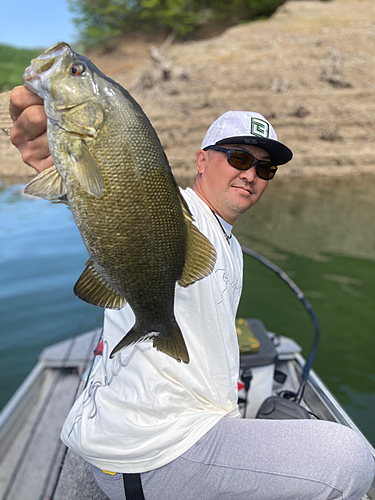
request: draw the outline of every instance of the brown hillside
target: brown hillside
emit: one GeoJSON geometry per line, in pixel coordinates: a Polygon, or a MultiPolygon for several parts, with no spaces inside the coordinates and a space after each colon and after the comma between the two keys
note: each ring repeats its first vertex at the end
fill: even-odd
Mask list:
{"type": "MultiPolygon", "coordinates": [[[[238,25],[211,39],[181,43],[175,42],[162,54],[170,66],[163,69],[148,57],[152,42],[135,39],[123,40],[113,52],[102,54],[93,51],[89,56],[98,67],[128,89],[142,106],[159,134],[177,179],[191,181],[195,173],[194,156],[209,124],[222,113],[230,109],[246,109],[260,112],[270,119],[282,141],[289,145],[294,152],[294,158],[289,165],[281,167],[280,174],[308,175],[317,174],[341,175],[354,171],[375,172],[375,75],[374,71],[375,51],[375,4],[373,0],[336,0],[329,2],[305,1],[290,1],[280,7],[271,19],[238,25]]],[[[15,175],[21,167],[11,155],[5,134],[0,139],[0,175],[15,175]]],[[[0,101],[0,127],[9,126],[3,95],[0,101]]]]}

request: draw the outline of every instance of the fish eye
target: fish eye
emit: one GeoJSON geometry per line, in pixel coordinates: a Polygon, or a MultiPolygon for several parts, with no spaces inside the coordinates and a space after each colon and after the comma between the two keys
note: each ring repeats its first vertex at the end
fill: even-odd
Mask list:
{"type": "Polygon", "coordinates": [[[84,64],[80,63],[74,63],[70,68],[70,73],[74,76],[80,76],[84,74],[86,70],[86,66],[84,64]]]}

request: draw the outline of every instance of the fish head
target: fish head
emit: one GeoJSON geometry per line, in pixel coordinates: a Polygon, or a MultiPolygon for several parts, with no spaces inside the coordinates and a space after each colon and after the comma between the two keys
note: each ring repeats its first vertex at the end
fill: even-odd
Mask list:
{"type": "Polygon", "coordinates": [[[41,55],[31,61],[31,65],[25,70],[23,77],[24,85],[30,90],[37,94],[45,100],[45,107],[47,115],[50,119],[58,121],[58,114],[94,99],[100,100],[101,93],[99,88],[97,74],[101,72],[85,57],[74,52],[68,44],[61,42],[49,48],[41,55]]]}

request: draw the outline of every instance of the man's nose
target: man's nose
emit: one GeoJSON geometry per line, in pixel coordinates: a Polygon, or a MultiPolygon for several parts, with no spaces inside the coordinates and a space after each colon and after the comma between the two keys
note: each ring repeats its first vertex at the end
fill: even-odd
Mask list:
{"type": "Polygon", "coordinates": [[[239,177],[244,180],[245,180],[250,183],[255,181],[257,177],[255,166],[253,166],[248,169],[249,170],[240,171],[240,173],[239,177]]]}

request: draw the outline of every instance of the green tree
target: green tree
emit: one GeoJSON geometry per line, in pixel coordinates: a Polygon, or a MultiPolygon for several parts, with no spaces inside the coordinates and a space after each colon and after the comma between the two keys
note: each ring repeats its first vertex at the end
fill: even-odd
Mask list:
{"type": "Polygon", "coordinates": [[[155,32],[166,31],[179,27],[178,36],[183,37],[196,30],[199,26],[214,23],[234,24],[240,22],[271,15],[285,0],[233,0],[229,2],[225,0],[68,0],[72,11],[76,14],[75,21],[82,40],[86,46],[98,46],[109,40],[126,33],[143,30],[155,32]]]}
{"type": "Polygon", "coordinates": [[[0,45],[0,92],[11,89],[16,86],[22,84],[22,76],[25,69],[30,63],[31,59],[35,58],[42,53],[44,49],[20,49],[6,45],[0,45]]]}

